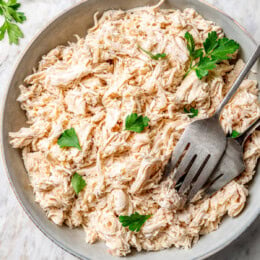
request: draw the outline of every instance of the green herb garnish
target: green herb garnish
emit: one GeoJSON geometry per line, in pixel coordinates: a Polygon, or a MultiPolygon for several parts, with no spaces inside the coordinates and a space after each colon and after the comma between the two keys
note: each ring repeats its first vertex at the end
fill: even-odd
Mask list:
{"type": "Polygon", "coordinates": [[[132,113],[126,117],[125,124],[125,130],[127,130],[139,133],[143,131],[146,126],[147,128],[149,120],[147,116],[143,117],[142,115],[138,116],[136,113],[132,113]]]}
{"type": "Polygon", "coordinates": [[[188,32],[185,33],[185,38],[187,41],[187,47],[189,51],[190,57],[190,63],[189,68],[185,75],[186,77],[190,71],[194,70],[198,78],[201,79],[205,76],[207,76],[209,71],[216,68],[216,64],[224,60],[231,59],[230,55],[234,53],[235,51],[239,49],[239,44],[233,40],[226,38],[222,38],[218,39],[217,33],[214,31],[209,33],[207,38],[203,44],[204,49],[195,49],[195,44],[192,35],[188,32]],[[194,61],[199,58],[198,62],[194,61]]]}
{"type": "Polygon", "coordinates": [[[152,216],[150,215],[140,215],[139,213],[135,212],[136,213],[129,215],[131,216],[119,216],[119,220],[122,224],[123,227],[128,227],[129,229],[129,230],[138,232],[142,226],[146,221],[147,220],[152,216]]]}
{"type": "Polygon", "coordinates": [[[198,109],[196,109],[192,107],[191,107],[189,111],[187,108],[184,108],[184,112],[186,113],[190,113],[189,114],[188,116],[191,118],[196,117],[198,114],[198,109]]]}
{"type": "Polygon", "coordinates": [[[239,136],[241,134],[235,130],[233,130],[230,136],[232,137],[230,138],[235,138],[239,136]]]}
{"type": "Polygon", "coordinates": [[[81,149],[77,135],[74,128],[70,128],[70,129],[64,131],[58,139],[58,144],[61,148],[66,147],[74,147],[80,150],[82,150],[81,149]]]}
{"type": "Polygon", "coordinates": [[[149,56],[151,56],[149,57],[155,60],[157,60],[161,59],[166,58],[167,55],[165,53],[161,53],[153,54],[150,52],[144,49],[140,46],[137,47],[140,49],[149,56]]]}
{"type": "Polygon", "coordinates": [[[86,186],[86,183],[82,176],[77,173],[75,173],[72,178],[71,181],[72,186],[77,195],[78,195],[81,190],[86,186]]]}
{"type": "Polygon", "coordinates": [[[5,33],[7,32],[9,39],[9,43],[12,44],[18,44],[19,40],[19,38],[23,38],[23,34],[19,27],[14,23],[23,23],[26,19],[26,18],[23,12],[18,12],[17,10],[19,9],[20,5],[16,0],[10,0],[6,2],[4,0],[0,0],[0,15],[4,16],[4,22],[0,28],[0,40],[4,39],[5,33]]]}

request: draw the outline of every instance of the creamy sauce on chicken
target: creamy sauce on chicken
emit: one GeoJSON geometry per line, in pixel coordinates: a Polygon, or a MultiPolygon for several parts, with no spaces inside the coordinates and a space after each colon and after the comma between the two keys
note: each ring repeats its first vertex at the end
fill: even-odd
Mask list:
{"type": "MultiPolygon", "coordinates": [[[[184,37],[185,32],[190,32],[193,36],[197,47],[201,47],[209,32],[216,31],[219,37],[223,37],[223,30],[213,22],[206,20],[192,9],[178,10],[165,10],[155,6],[125,11],[106,11],[88,32],[87,36],[65,46],[58,46],[43,57],[34,73],[25,79],[25,85],[20,86],[21,93],[18,99],[30,125],[10,134],[12,147],[23,149],[23,159],[36,199],[47,215],[54,224],[85,228],[87,244],[103,239],[112,255],[122,256],[127,255],[133,247],[139,250],[159,250],[171,247],[190,248],[201,236],[217,229],[224,215],[236,216],[243,210],[248,194],[246,183],[252,179],[256,162],[260,155],[260,132],[256,131],[245,145],[244,157],[246,168],[244,173],[210,198],[195,202],[182,210],[181,201],[170,179],[159,183],[165,165],[187,125],[194,120],[207,117],[213,114],[244,65],[243,60],[238,60],[235,64],[228,61],[221,62],[207,77],[200,80],[193,71],[184,78],[189,62],[189,55],[184,37]],[[152,215],[144,224],[139,232],[133,232],[119,222],[118,215],[129,215],[135,212],[152,215]],[[150,119],[149,124],[141,134],[124,130],[125,117],[132,112],[146,116],[150,119]],[[72,127],[76,130],[82,150],[74,148],[60,148],[57,141],[62,132],[72,127]],[[77,197],[71,185],[71,177],[76,171],[87,183],[77,197]],[[167,53],[167,59],[154,60],[141,51],[138,45],[154,53],[167,53]],[[198,117],[190,118],[184,111],[184,107],[195,107],[199,109],[198,117]]],[[[221,123],[227,134],[234,129],[241,132],[260,116],[257,82],[246,78],[241,85],[235,96],[225,108],[221,116],[221,123]]]]}

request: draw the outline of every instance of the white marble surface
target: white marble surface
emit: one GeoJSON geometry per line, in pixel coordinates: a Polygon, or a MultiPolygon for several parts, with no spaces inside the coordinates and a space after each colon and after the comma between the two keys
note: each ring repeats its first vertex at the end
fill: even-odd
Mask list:
{"type": "MultiPolygon", "coordinates": [[[[76,259],[58,247],[42,234],[32,223],[23,211],[10,188],[6,177],[0,164],[0,259],[16,260],[17,259],[41,260],[46,259],[50,260],[59,259],[69,260],[76,259]]],[[[18,55],[24,48],[33,36],[49,21],[63,10],[76,3],[82,0],[21,0],[22,5],[22,9],[26,14],[27,18],[27,22],[22,25],[22,29],[25,33],[25,38],[21,41],[19,46],[9,46],[6,40],[0,43],[0,101],[2,104],[3,93],[12,68],[18,55]]],[[[209,0],[207,1],[223,10],[239,21],[254,37],[260,43],[260,0],[209,0]]],[[[229,246],[209,259],[212,260],[245,260],[260,260],[260,216],[252,226],[238,239],[229,246]]]]}

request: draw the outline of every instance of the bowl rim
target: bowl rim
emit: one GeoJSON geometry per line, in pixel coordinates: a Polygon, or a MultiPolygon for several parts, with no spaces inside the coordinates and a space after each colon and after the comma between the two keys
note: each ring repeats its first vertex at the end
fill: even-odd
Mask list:
{"type": "MultiPolygon", "coordinates": [[[[39,224],[37,218],[35,218],[23,203],[16,190],[11,176],[8,170],[4,151],[3,138],[3,133],[4,123],[3,121],[6,102],[7,97],[13,77],[18,67],[24,56],[30,48],[36,39],[51,25],[62,16],[78,6],[86,4],[87,0],[82,2],[76,3],[65,9],[58,14],[48,22],[35,34],[27,44],[20,53],[18,57],[10,69],[11,73],[7,81],[8,82],[3,92],[2,101],[3,101],[0,108],[1,109],[0,130],[1,131],[0,138],[0,168],[2,164],[2,168],[6,175],[11,188],[17,200],[24,211],[28,217],[36,227],[40,230],[43,235],[49,239],[56,245],[68,253],[80,259],[92,260],[91,259],[77,252],[73,249],[68,247],[64,244],[54,238],[52,234],[47,231],[44,227],[39,224]]],[[[260,214],[260,206],[258,211],[238,232],[233,235],[229,241],[224,242],[213,250],[210,251],[203,254],[195,259],[204,259],[209,257],[215,254],[229,245],[237,239],[254,221],[260,214]]],[[[247,36],[252,42],[257,47],[257,43],[251,34],[238,21],[233,18],[228,14],[219,8],[209,3],[205,0],[195,0],[205,5],[226,17],[229,20],[237,25],[247,36]]]]}

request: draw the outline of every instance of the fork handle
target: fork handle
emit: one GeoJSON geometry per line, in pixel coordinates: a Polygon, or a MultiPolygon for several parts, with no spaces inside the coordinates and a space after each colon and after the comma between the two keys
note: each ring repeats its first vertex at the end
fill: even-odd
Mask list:
{"type": "Polygon", "coordinates": [[[246,64],[244,68],[229,91],[225,97],[222,102],[217,109],[215,113],[215,117],[216,116],[219,118],[220,115],[222,110],[231,98],[233,96],[243,80],[250,70],[260,55],[260,45],[258,45],[255,51],[250,58],[246,64]]]}
{"type": "Polygon", "coordinates": [[[236,138],[234,139],[243,147],[245,142],[249,136],[250,135],[260,126],[260,117],[251,125],[240,135],[236,138]]]}

